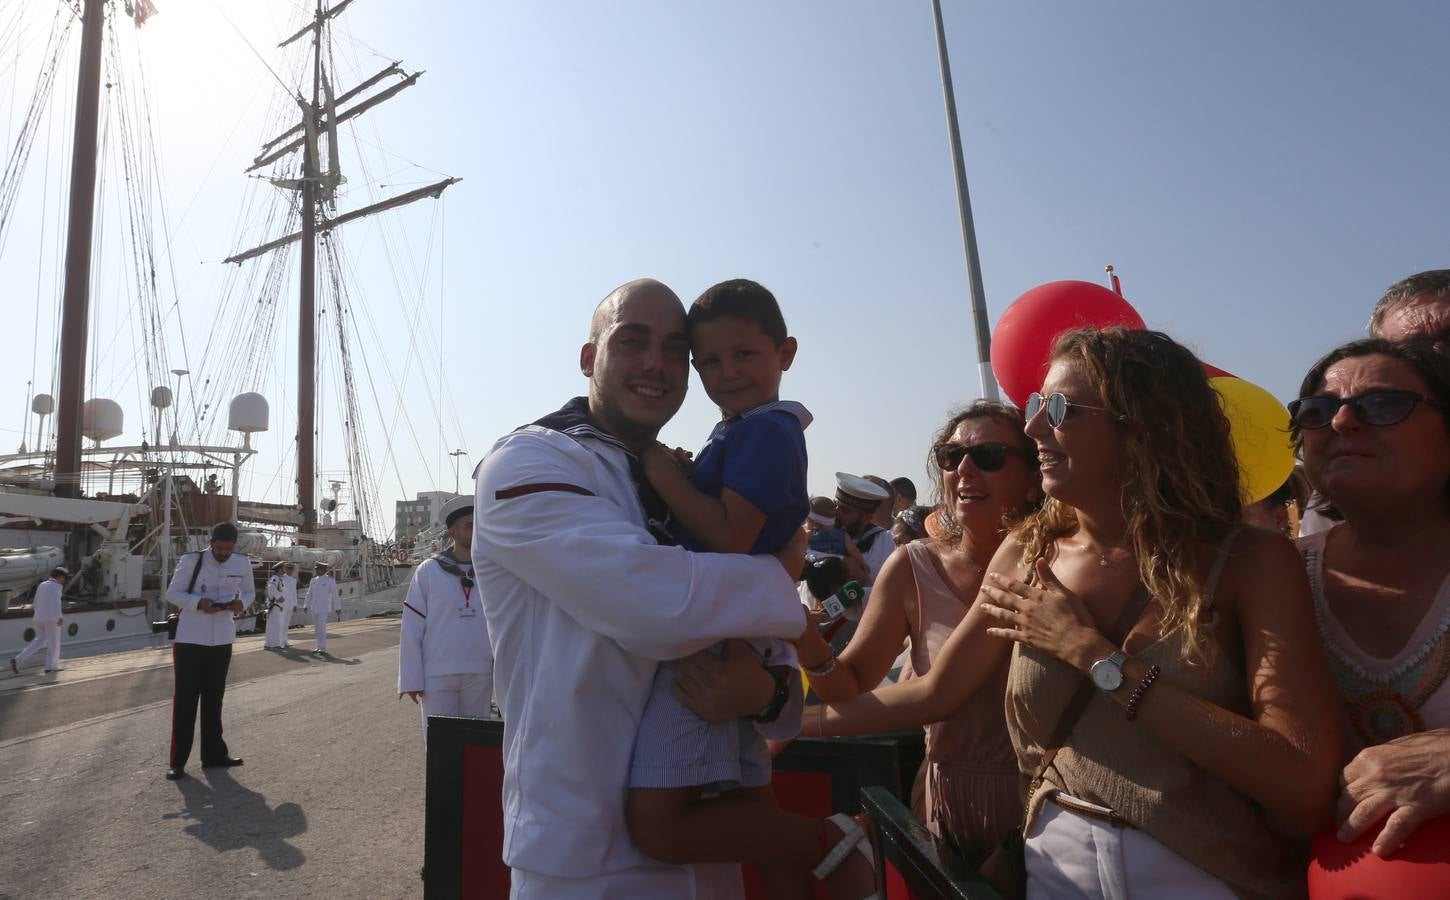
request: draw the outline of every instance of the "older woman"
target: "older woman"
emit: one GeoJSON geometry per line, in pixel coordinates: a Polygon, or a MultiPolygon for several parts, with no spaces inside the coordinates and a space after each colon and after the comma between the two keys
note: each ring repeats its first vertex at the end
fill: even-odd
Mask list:
{"type": "MultiPolygon", "coordinates": [[[[942,523],[947,537],[909,542],[884,565],[858,630],[838,659],[814,630],[798,647],[814,692],[825,701],[845,701],[881,683],[907,639],[913,674],[926,675],[940,649],[978,594],[983,573],[1010,527],[1039,496],[1035,447],[1024,435],[1022,413],[1007,405],[981,401],[952,416],[938,432],[931,448],[929,465],[936,470],[942,523]]],[[[1007,676],[1005,660],[988,687],[957,709],[948,720],[926,726],[927,753],[924,818],[969,859],[979,859],[1021,822],[1020,776],[1005,724],[1002,700],[1007,676]]]]}
{"type": "Polygon", "coordinates": [[[1293,428],[1310,479],[1328,504],[1327,515],[1339,522],[1332,529],[1302,538],[1299,544],[1310,579],[1320,631],[1340,693],[1344,715],[1346,762],[1341,778],[1341,838],[1351,841],[1389,816],[1373,844],[1374,853],[1388,856],[1427,818],[1450,813],[1450,535],[1450,360],[1425,342],[1399,344],[1373,338],[1344,345],[1320,360],[1305,377],[1299,399],[1291,404],[1293,428]]]}
{"type": "MultiPolygon", "coordinates": [[[[1028,401],[1027,434],[1036,441],[1046,502],[997,550],[979,599],[940,651],[928,675],[847,702],[824,713],[824,729],[848,734],[943,719],[990,682],[1010,654],[1006,716],[1021,770],[1032,777],[1025,823],[1027,896],[1096,898],[1140,895],[1204,898],[1297,896],[1306,889],[1300,848],[1282,834],[1312,834],[1331,821],[1339,740],[1333,686],[1316,640],[1309,588],[1295,547],[1281,535],[1242,526],[1239,476],[1221,403],[1194,356],[1160,332],[1112,330],[1070,332],[1057,341],[1043,388],[1028,401]]],[[[802,733],[814,733],[810,714],[802,733]]]]}

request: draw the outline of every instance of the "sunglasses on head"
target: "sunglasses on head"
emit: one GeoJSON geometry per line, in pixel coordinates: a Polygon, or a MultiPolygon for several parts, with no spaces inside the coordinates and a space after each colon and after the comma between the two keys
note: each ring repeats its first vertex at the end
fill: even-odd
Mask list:
{"type": "Polygon", "coordinates": [[[942,443],[932,446],[933,458],[939,468],[946,470],[953,470],[959,467],[964,458],[970,457],[975,467],[984,472],[994,472],[1002,469],[1009,455],[1015,455],[1027,460],[1027,454],[1019,448],[997,443],[986,443],[969,446],[956,443],[942,443]]]}
{"type": "Polygon", "coordinates": [[[1369,391],[1354,397],[1342,398],[1325,395],[1316,395],[1297,399],[1287,404],[1291,419],[1298,428],[1306,430],[1318,430],[1329,426],[1340,408],[1347,405],[1357,420],[1366,425],[1377,427],[1393,426],[1406,420],[1422,401],[1435,408],[1440,408],[1439,404],[1417,393],[1405,390],[1384,389],[1369,391]]]}
{"type": "Polygon", "coordinates": [[[1030,422],[1045,408],[1049,425],[1054,428],[1059,428],[1068,417],[1071,410],[1087,410],[1106,411],[1105,407],[1088,405],[1069,400],[1063,393],[1056,392],[1046,397],[1035,391],[1028,398],[1024,412],[1026,420],[1030,422]]]}

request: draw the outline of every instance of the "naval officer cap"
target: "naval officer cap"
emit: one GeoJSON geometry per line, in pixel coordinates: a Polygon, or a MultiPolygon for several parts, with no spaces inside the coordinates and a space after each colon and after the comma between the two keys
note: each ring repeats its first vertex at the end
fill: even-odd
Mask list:
{"type": "Polygon", "coordinates": [[[873,513],[882,502],[888,499],[887,491],[865,478],[847,473],[836,472],[837,487],[836,500],[838,504],[873,513]]]}
{"type": "Polygon", "coordinates": [[[460,496],[449,501],[442,506],[440,515],[446,528],[451,528],[460,518],[473,514],[474,500],[473,496],[460,496]]]}

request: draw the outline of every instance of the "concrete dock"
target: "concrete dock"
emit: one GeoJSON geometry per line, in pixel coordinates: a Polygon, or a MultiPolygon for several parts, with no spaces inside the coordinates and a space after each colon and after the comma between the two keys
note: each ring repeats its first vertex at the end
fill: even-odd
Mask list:
{"type": "Polygon", "coordinates": [[[15,898],[421,896],[424,777],[420,713],[411,701],[396,699],[398,620],[376,618],[329,626],[329,659],[311,656],[311,629],[293,629],[287,652],[262,650],[260,636],[240,636],[234,648],[223,715],[229,750],[246,761],[240,768],[203,770],[193,757],[186,778],[171,783],[163,778],[169,739],[172,680],[169,646],[61,661],[65,671],[49,675],[0,671],[0,898],[15,898]]]}

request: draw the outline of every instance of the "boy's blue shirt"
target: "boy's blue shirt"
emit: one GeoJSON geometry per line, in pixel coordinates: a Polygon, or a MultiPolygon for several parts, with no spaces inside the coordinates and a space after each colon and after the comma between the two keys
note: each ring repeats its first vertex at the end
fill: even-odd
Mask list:
{"type": "MultiPolygon", "coordinates": [[[[750,553],[773,553],[783,548],[801,526],[810,510],[807,483],[807,454],[803,431],[814,418],[802,404],[792,401],[774,401],[718,422],[696,459],[689,481],[700,492],[718,499],[727,486],[758,508],[767,518],[750,553]]],[[[703,549],[675,519],[670,527],[681,545],[693,550],[703,549]]]]}

